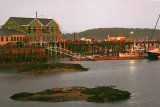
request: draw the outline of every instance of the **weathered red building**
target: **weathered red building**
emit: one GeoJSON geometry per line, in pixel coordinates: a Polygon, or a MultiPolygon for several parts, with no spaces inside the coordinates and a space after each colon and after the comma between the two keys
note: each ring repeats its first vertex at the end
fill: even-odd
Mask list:
{"type": "Polygon", "coordinates": [[[108,35],[108,41],[121,41],[125,40],[128,36],[127,36],[123,34],[112,34],[108,35]]]}

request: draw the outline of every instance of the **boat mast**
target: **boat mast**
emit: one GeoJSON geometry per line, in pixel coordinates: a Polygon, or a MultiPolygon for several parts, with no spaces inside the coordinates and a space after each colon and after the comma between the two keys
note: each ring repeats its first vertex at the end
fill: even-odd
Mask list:
{"type": "Polygon", "coordinates": [[[160,13],[158,18],[154,29],[150,40],[152,40],[153,36],[157,26],[160,16],[160,13]]]}

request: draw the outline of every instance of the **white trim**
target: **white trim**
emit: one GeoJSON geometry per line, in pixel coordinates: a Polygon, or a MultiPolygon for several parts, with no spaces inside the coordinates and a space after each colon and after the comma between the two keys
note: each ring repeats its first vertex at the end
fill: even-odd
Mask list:
{"type": "Polygon", "coordinates": [[[23,26],[30,26],[28,25],[20,25],[23,26]]]}
{"type": "Polygon", "coordinates": [[[51,22],[51,21],[55,22],[58,26],[59,29],[60,25],[53,19],[45,26],[48,26],[51,22]]]}
{"type": "Polygon", "coordinates": [[[37,20],[36,19],[36,18],[28,24],[28,26],[34,21],[36,20],[36,21],[38,21],[41,26],[45,26],[37,19],[37,20]]]}

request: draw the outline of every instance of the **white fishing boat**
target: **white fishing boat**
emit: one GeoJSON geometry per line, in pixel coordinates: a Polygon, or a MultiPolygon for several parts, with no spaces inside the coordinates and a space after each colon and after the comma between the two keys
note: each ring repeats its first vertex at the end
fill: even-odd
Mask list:
{"type": "Polygon", "coordinates": [[[144,53],[144,49],[140,48],[141,47],[134,46],[133,48],[132,46],[131,52],[127,53],[119,53],[119,57],[133,57],[142,56],[144,53]]]}
{"type": "Polygon", "coordinates": [[[73,61],[95,61],[95,58],[92,56],[86,56],[82,57],[80,56],[78,57],[74,57],[70,59],[73,61]]]}

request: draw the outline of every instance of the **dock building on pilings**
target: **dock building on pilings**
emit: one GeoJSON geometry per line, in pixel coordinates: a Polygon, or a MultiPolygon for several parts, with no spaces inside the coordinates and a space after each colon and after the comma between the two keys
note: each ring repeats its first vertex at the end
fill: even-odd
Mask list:
{"type": "Polygon", "coordinates": [[[28,44],[38,44],[43,45],[48,44],[50,48],[51,47],[57,47],[64,48],[64,42],[65,41],[61,40],[61,35],[60,26],[54,19],[40,18],[35,18],[17,17],[10,17],[6,22],[5,24],[1,26],[0,33],[0,45],[13,44],[17,43],[28,44]]]}

